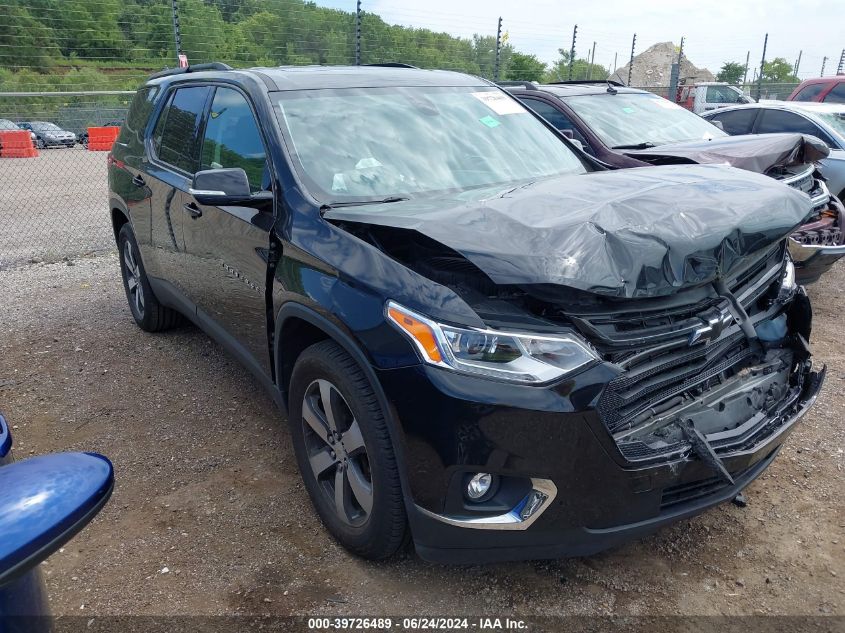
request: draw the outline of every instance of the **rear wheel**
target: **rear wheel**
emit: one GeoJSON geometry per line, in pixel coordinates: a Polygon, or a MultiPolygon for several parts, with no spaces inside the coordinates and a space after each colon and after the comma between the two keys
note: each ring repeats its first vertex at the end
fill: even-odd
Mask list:
{"type": "Polygon", "coordinates": [[[334,341],[323,341],[306,349],[296,362],[291,380],[290,397],[290,424],[295,453],[306,488],[318,513],[329,532],[347,549],[365,558],[380,559],[393,555],[405,541],[407,523],[397,465],[384,416],[367,377],[355,361],[334,341]]]}
{"type": "Polygon", "coordinates": [[[169,329],[181,323],[181,315],[174,310],[159,303],[150,286],[130,223],[125,223],[118,234],[118,244],[121,270],[125,292],[133,318],[141,329],[150,332],[157,332],[169,329]]]}

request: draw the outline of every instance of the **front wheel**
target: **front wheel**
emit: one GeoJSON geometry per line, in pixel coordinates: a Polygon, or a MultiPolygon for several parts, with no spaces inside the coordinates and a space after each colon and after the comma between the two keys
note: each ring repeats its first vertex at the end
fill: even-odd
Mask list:
{"type": "Polygon", "coordinates": [[[397,464],[384,415],[367,377],[352,357],[333,341],[322,341],[306,349],[295,363],[290,388],[290,425],[294,448],[300,470],[311,500],[328,531],[347,549],[365,558],[382,559],[394,555],[406,539],[407,523],[397,464]]]}

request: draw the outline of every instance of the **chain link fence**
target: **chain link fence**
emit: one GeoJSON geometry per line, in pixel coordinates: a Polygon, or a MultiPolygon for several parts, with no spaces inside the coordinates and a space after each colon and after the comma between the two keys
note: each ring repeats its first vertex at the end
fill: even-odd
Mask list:
{"type": "MultiPolygon", "coordinates": [[[[465,72],[491,79],[549,81],[572,79],[602,79],[627,66],[633,53],[631,35],[615,24],[596,29],[588,25],[562,28],[527,20],[524,16],[466,15],[458,7],[447,13],[391,0],[378,0],[379,13],[366,10],[371,0],[350,0],[346,11],[301,0],[49,0],[35,3],[18,0],[0,0],[0,6],[8,17],[0,34],[0,123],[46,121],[83,139],[88,127],[122,121],[134,90],[150,73],[174,65],[180,52],[192,63],[223,61],[235,67],[270,65],[402,63],[465,72]]],[[[0,268],[38,260],[50,260],[113,247],[107,204],[106,152],[89,151],[79,142],[67,148],[43,147],[36,158],[0,158],[0,268]]],[[[744,61],[748,80],[757,74],[747,63],[758,36],[749,36],[747,41],[727,43],[720,56],[744,61]]],[[[761,99],[784,99],[797,83],[777,84],[767,81],[760,92],[761,99]]],[[[670,99],[673,91],[667,84],[640,87],[670,99]]],[[[832,73],[838,56],[840,68],[845,64],[845,53],[823,58],[832,73]]],[[[757,97],[758,85],[750,82],[741,87],[747,95],[757,97]]],[[[640,33],[632,42],[648,42],[647,34],[640,33]]],[[[805,54],[804,65],[817,62],[805,54]]]]}

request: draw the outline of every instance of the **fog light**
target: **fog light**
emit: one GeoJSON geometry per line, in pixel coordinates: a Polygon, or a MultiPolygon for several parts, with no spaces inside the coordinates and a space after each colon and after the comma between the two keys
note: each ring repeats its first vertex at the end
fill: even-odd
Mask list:
{"type": "Polygon", "coordinates": [[[468,499],[472,501],[479,501],[487,495],[491,488],[493,481],[493,476],[488,473],[477,473],[468,482],[465,493],[468,499]]]}

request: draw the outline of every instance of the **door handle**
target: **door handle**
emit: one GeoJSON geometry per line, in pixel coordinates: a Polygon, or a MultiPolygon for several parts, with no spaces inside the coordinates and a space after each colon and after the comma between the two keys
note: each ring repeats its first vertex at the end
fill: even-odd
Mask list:
{"type": "Polygon", "coordinates": [[[143,178],[140,174],[137,174],[133,177],[132,181],[133,185],[140,188],[145,186],[146,184],[145,180],[143,178]]]}
{"type": "Polygon", "coordinates": [[[192,219],[196,219],[202,216],[202,212],[200,208],[197,207],[195,203],[192,202],[188,203],[183,203],[183,209],[188,212],[192,219]]]}

